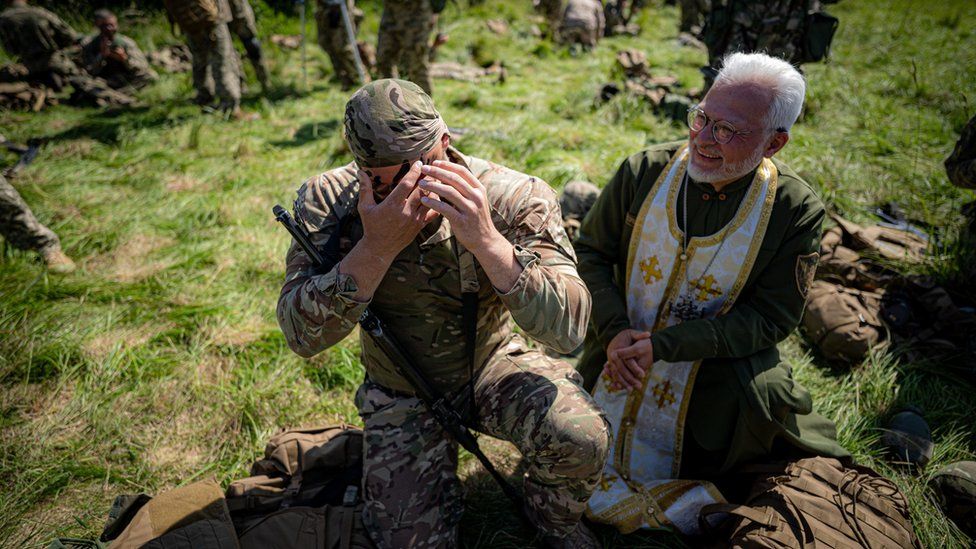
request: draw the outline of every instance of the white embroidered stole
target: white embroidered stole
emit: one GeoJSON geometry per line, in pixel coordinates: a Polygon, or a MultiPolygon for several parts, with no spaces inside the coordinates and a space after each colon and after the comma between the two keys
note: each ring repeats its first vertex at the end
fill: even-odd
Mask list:
{"type": "MultiPolygon", "coordinates": [[[[703,318],[711,318],[727,312],[737,298],[750,272],[766,230],[777,186],[777,172],[769,158],[763,161],[733,220],[712,235],[690,238],[684,262],[680,259],[682,235],[677,223],[677,201],[689,157],[686,144],[676,152],[648,194],[637,217],[630,243],[627,268],[627,311],[632,327],[653,332],[681,322],[680,297],[689,296],[703,318]]],[[[711,483],[691,480],[675,480],[680,469],[684,425],[694,379],[700,362],[666,362],[658,359],[645,376],[641,391],[610,390],[607,378],[601,377],[594,391],[595,401],[605,410],[614,432],[614,442],[601,482],[588,503],[587,517],[598,522],[612,524],[625,534],[640,528],[674,527],[686,534],[698,533],[698,512],[703,505],[724,500],[711,483]]]]}

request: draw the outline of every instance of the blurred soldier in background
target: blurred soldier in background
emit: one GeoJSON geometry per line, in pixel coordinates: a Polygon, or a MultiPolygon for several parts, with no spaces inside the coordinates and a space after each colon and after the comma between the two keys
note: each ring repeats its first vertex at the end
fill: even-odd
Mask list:
{"type": "Polygon", "coordinates": [[[104,79],[110,87],[117,89],[129,87],[136,89],[143,87],[157,80],[158,76],[150,66],[146,57],[134,40],[118,32],[118,18],[108,10],[97,10],[94,15],[94,23],[99,32],[86,39],[82,47],[82,60],[86,70],[92,75],[104,79]]]}
{"type": "Polygon", "coordinates": [[[364,84],[357,71],[354,47],[358,47],[347,34],[343,18],[342,2],[344,1],[354,32],[358,30],[358,24],[362,17],[362,12],[355,7],[353,0],[318,0],[315,15],[317,27],[317,39],[320,46],[330,57],[335,75],[344,90],[364,84]]]}
{"type": "Polygon", "coordinates": [[[237,119],[243,116],[239,107],[241,95],[241,66],[231,39],[228,23],[232,20],[230,8],[226,0],[163,0],[171,20],[178,25],[186,35],[187,42],[192,54],[192,67],[193,83],[197,93],[195,102],[204,106],[210,105],[216,96],[219,100],[219,108],[237,119]]]}
{"type": "Polygon", "coordinates": [[[53,13],[40,7],[29,6],[25,0],[8,0],[9,7],[0,14],[0,41],[7,52],[26,68],[27,75],[24,80],[41,83],[59,92],[66,84],[72,86],[77,94],[100,105],[132,103],[132,99],[109,88],[104,81],[94,78],[75,63],[68,50],[79,42],[80,35],[53,13]]]}
{"type": "Polygon", "coordinates": [[[603,37],[605,28],[604,8],[600,0],[569,0],[563,13],[559,35],[560,42],[572,46],[579,43],[584,49],[589,49],[595,46],[599,39],[603,37]]]}
{"type": "Polygon", "coordinates": [[[432,94],[432,81],[429,71],[430,37],[435,21],[432,0],[385,0],[383,12],[380,23],[377,47],[377,71],[380,78],[389,78],[394,76],[394,68],[398,68],[399,78],[414,82],[428,94],[432,94]]]}
{"type": "Polygon", "coordinates": [[[270,83],[267,66],[263,57],[262,47],[258,35],[254,12],[247,0],[228,0],[231,17],[229,28],[233,34],[237,36],[244,46],[247,55],[254,69],[255,73],[263,92],[268,93],[270,83]]]}

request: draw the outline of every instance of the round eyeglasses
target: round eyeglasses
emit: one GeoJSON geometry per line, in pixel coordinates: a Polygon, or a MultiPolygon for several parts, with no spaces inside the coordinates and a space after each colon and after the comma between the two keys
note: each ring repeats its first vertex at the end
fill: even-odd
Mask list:
{"type": "Polygon", "coordinates": [[[709,123],[712,123],[711,131],[713,139],[720,144],[727,144],[737,135],[750,135],[752,132],[748,130],[738,130],[732,125],[725,121],[718,121],[710,118],[704,112],[699,105],[695,105],[688,110],[687,123],[690,129],[697,132],[704,130],[709,123]]]}

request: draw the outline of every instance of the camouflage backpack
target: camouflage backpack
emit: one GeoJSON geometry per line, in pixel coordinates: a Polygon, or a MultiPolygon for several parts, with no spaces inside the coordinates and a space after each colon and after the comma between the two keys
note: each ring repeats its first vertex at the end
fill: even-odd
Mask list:
{"type": "Polygon", "coordinates": [[[741,474],[758,473],[757,480],[752,486],[748,500],[742,505],[722,503],[708,505],[702,508],[699,519],[704,531],[715,533],[710,517],[724,513],[731,517],[731,531],[727,538],[730,547],[804,548],[809,547],[863,547],[875,549],[921,548],[911,523],[907,500],[894,483],[882,477],[870,468],[858,466],[845,466],[837,459],[816,457],[785,464],[742,468],[741,474]]]}
{"type": "Polygon", "coordinates": [[[164,4],[172,20],[186,33],[193,33],[201,31],[207,31],[215,27],[219,19],[219,8],[216,0],[164,0],[164,4]]]}
{"type": "Polygon", "coordinates": [[[823,280],[816,280],[812,285],[807,298],[806,309],[802,321],[805,332],[810,340],[828,360],[854,363],[862,360],[873,346],[886,339],[886,330],[880,318],[881,296],[875,293],[862,291],[837,285],[823,280]]]}
{"type": "Polygon", "coordinates": [[[363,505],[359,492],[362,477],[363,435],[359,428],[345,425],[306,429],[287,430],[271,438],[265,447],[265,456],[252,465],[250,477],[232,482],[226,490],[226,500],[242,549],[309,548],[345,549],[352,548],[373,548],[372,543],[362,524],[363,505]]]}

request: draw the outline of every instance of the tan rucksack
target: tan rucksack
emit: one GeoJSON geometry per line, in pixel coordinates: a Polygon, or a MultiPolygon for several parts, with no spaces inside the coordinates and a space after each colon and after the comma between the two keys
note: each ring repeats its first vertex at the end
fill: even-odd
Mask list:
{"type": "Polygon", "coordinates": [[[232,482],[227,488],[225,497],[242,549],[275,548],[343,549],[374,547],[361,520],[363,505],[359,492],[362,478],[363,434],[359,428],[345,425],[289,430],[272,437],[266,445],[264,458],[253,463],[250,477],[232,482]]]}
{"type": "Polygon", "coordinates": [[[214,28],[219,20],[220,16],[217,0],[164,0],[164,4],[172,20],[186,33],[194,33],[202,31],[208,31],[214,28]]]}
{"type": "Polygon", "coordinates": [[[862,547],[874,549],[891,548],[921,548],[910,521],[907,499],[894,484],[867,467],[857,466],[844,467],[837,459],[816,457],[776,466],[750,468],[742,473],[762,473],[752,487],[749,499],[742,505],[723,503],[704,506],[699,517],[704,531],[715,532],[709,517],[721,514],[731,515],[731,532],[727,538],[731,547],[800,548],[809,547],[862,547]]]}
{"type": "Polygon", "coordinates": [[[876,293],[862,291],[838,285],[822,280],[815,280],[809,291],[802,323],[808,338],[829,361],[858,362],[864,358],[872,347],[885,340],[887,332],[880,318],[881,296],[876,293]]]}

